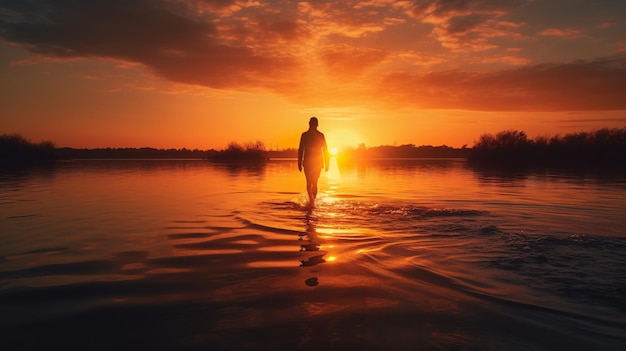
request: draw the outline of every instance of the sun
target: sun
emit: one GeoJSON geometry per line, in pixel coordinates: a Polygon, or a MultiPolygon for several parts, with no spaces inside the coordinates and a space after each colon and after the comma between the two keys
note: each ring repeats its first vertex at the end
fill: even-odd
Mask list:
{"type": "Polygon", "coordinates": [[[326,139],[329,145],[331,145],[339,151],[345,148],[357,147],[359,144],[364,142],[363,138],[353,130],[339,129],[334,130],[329,130],[326,134],[326,139]]]}
{"type": "Polygon", "coordinates": [[[331,156],[336,156],[338,153],[338,149],[334,147],[330,149],[329,152],[331,156]]]}

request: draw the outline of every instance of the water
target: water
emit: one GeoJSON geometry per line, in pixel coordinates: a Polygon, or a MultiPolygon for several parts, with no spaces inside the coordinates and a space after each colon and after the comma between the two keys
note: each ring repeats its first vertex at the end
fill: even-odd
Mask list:
{"type": "Polygon", "coordinates": [[[263,166],[217,165],[199,160],[121,161],[64,161],[53,166],[0,170],[0,340],[3,349],[37,349],[54,346],[85,349],[171,349],[194,348],[220,350],[274,349],[287,350],[390,350],[504,349],[509,350],[582,349],[622,350],[626,345],[626,179],[624,172],[548,170],[507,170],[471,168],[464,160],[387,160],[339,166],[334,161],[329,172],[320,179],[320,194],[314,209],[306,206],[304,176],[297,172],[295,160],[274,160],[263,166]]]}

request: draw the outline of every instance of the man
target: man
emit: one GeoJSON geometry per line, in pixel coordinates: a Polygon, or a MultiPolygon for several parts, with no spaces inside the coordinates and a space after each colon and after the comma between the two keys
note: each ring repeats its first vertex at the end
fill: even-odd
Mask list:
{"type": "Polygon", "coordinates": [[[326,173],[329,169],[329,155],[325,138],[323,134],[317,130],[319,120],[315,117],[311,117],[309,121],[309,129],[301,135],[298,153],[298,168],[300,172],[304,169],[307,185],[307,191],[310,205],[313,205],[317,194],[317,183],[322,168],[324,165],[326,173]]]}

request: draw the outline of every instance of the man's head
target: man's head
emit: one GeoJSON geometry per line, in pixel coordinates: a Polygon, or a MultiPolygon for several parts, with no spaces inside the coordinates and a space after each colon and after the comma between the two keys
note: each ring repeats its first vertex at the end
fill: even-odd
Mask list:
{"type": "Polygon", "coordinates": [[[311,117],[309,121],[309,126],[312,128],[317,128],[318,126],[318,119],[315,117],[311,117]]]}

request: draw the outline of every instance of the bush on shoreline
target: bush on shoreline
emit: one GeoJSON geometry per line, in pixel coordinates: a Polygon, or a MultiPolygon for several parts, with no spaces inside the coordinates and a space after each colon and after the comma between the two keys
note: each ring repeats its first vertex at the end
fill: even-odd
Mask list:
{"type": "Polygon", "coordinates": [[[11,161],[41,161],[56,160],[55,145],[49,141],[42,141],[38,143],[34,143],[17,134],[5,134],[0,136],[0,160],[11,161]]]}
{"type": "Polygon", "coordinates": [[[260,141],[254,143],[240,144],[236,142],[230,142],[225,150],[217,151],[213,150],[207,151],[207,159],[220,162],[239,162],[243,161],[248,162],[259,162],[266,161],[268,158],[266,149],[264,143],[260,141]]]}
{"type": "Polygon", "coordinates": [[[483,134],[475,144],[470,155],[470,160],[480,161],[491,160],[503,162],[562,163],[598,163],[617,164],[626,160],[626,127],[619,129],[610,129],[606,128],[588,132],[582,132],[551,136],[539,136],[533,139],[528,138],[525,132],[514,130],[502,131],[495,135],[489,134],[483,134]]]}

